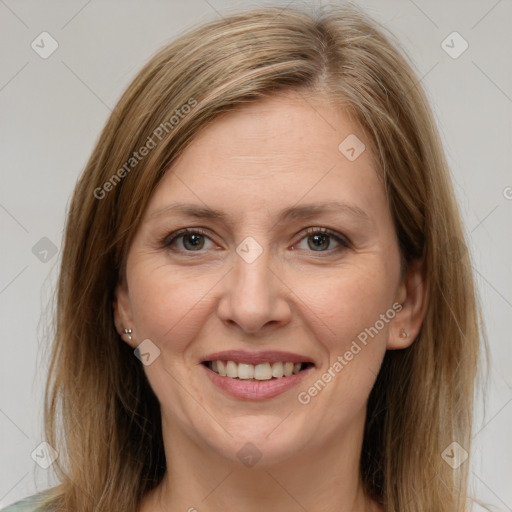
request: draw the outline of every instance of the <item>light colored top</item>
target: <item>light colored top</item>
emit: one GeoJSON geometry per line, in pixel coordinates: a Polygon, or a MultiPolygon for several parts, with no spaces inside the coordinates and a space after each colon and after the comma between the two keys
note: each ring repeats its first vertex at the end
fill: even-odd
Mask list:
{"type": "Polygon", "coordinates": [[[38,507],[43,504],[47,495],[47,491],[43,491],[23,499],[12,504],[0,510],[0,512],[38,512],[38,507]]]}
{"type": "MultiPolygon", "coordinates": [[[[47,490],[28,497],[12,504],[3,509],[0,510],[0,512],[44,512],[44,509],[38,509],[37,507],[43,504],[46,494],[49,491],[47,490]]],[[[476,503],[472,503],[468,512],[490,512],[489,509],[483,507],[476,503]]]]}

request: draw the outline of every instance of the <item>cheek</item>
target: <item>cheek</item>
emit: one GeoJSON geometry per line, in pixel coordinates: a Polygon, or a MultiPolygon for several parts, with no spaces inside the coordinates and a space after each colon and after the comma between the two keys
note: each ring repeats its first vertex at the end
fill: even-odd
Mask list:
{"type": "MultiPolygon", "coordinates": [[[[322,340],[329,352],[345,350],[347,345],[366,329],[371,327],[392,306],[394,286],[390,279],[392,275],[385,271],[384,265],[376,264],[374,260],[371,265],[348,266],[327,272],[323,275],[319,273],[300,277],[295,281],[294,292],[303,304],[301,308],[303,312],[310,319],[309,324],[317,327],[316,339],[322,340]]],[[[379,339],[385,339],[389,323],[385,323],[384,327],[379,324],[379,339]]]]}
{"type": "Polygon", "coordinates": [[[200,317],[205,313],[208,301],[208,291],[212,289],[217,279],[212,276],[204,275],[198,278],[197,271],[176,270],[165,264],[152,265],[150,261],[135,265],[132,269],[132,280],[129,284],[132,309],[138,337],[151,339],[160,345],[172,339],[172,344],[166,344],[166,348],[176,352],[182,350],[200,328],[201,324],[200,317]]]}
{"type": "Polygon", "coordinates": [[[301,389],[300,403],[309,402],[316,415],[325,416],[325,421],[337,426],[342,416],[347,421],[364,405],[373,386],[384,356],[390,323],[395,315],[392,309],[394,284],[391,280],[394,274],[388,270],[383,262],[376,262],[373,257],[368,257],[365,264],[344,267],[324,275],[303,277],[296,282],[294,292],[303,300],[302,313],[308,327],[313,329],[312,336],[322,345],[327,360],[319,377],[310,388],[301,389]]]}

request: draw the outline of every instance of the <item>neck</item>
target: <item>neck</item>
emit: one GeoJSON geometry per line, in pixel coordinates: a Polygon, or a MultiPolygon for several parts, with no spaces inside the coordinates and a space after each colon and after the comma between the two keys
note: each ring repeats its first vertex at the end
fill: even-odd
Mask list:
{"type": "MultiPolygon", "coordinates": [[[[249,512],[258,512],[265,510],[324,512],[376,512],[382,510],[364,494],[359,471],[359,461],[362,442],[362,430],[359,420],[343,435],[339,435],[320,446],[310,445],[281,463],[263,464],[264,458],[251,467],[210,452],[176,429],[172,428],[163,418],[164,443],[168,465],[163,480],[143,501],[141,512],[215,512],[227,510],[243,510],[249,512]]],[[[364,410],[361,418],[364,425],[364,410]]]]}

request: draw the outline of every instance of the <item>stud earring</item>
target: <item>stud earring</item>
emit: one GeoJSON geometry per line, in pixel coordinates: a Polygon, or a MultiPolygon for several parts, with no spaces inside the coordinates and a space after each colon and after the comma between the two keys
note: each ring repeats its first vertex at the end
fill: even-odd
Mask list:
{"type": "Polygon", "coordinates": [[[123,328],[123,335],[124,333],[127,337],[128,341],[131,341],[132,339],[131,332],[132,334],[132,329],[123,328]]]}
{"type": "Polygon", "coordinates": [[[398,335],[402,338],[404,338],[408,337],[408,333],[402,328],[400,332],[400,335],[398,335]]]}

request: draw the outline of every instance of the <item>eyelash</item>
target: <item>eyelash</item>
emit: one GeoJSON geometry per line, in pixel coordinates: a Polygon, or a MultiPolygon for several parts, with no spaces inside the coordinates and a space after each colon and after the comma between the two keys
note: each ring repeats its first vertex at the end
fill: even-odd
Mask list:
{"type": "MultiPolygon", "coordinates": [[[[322,254],[323,253],[331,254],[351,247],[350,242],[344,237],[338,233],[327,228],[322,228],[310,227],[301,233],[302,236],[297,243],[310,236],[319,234],[323,235],[327,235],[331,238],[335,239],[340,245],[340,247],[323,251],[314,251],[312,250],[309,252],[322,254]]],[[[177,240],[188,234],[199,234],[211,239],[208,233],[204,230],[200,228],[185,228],[167,235],[160,240],[159,244],[162,248],[166,248],[176,252],[182,252],[172,248],[172,244],[177,240]]],[[[190,251],[184,250],[184,252],[192,254],[196,252],[199,253],[205,251],[190,251]]]]}

